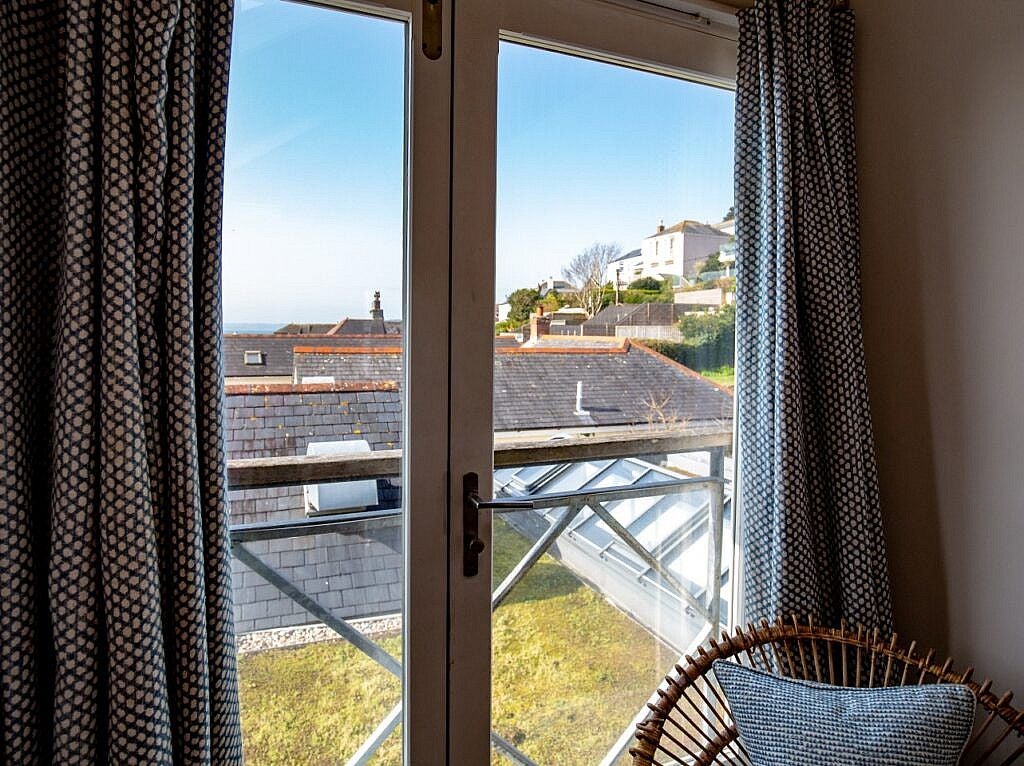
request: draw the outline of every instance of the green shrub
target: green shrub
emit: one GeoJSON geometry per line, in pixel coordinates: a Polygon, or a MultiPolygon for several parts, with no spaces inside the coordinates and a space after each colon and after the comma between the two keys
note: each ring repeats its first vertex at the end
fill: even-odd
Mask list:
{"type": "Polygon", "coordinates": [[[657,292],[661,290],[662,286],[662,281],[653,277],[642,277],[628,284],[628,290],[654,291],[657,292]]]}
{"type": "Polygon", "coordinates": [[[716,313],[687,315],[678,324],[683,337],[682,342],[649,340],[644,342],[649,347],[668,357],[698,372],[714,371],[733,367],[735,362],[735,310],[733,305],[722,306],[716,313]]]}

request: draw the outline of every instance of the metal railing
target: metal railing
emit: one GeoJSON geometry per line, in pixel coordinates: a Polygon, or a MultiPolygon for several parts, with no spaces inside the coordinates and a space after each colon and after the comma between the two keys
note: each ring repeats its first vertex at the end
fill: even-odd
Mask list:
{"type": "MultiPolygon", "coordinates": [[[[506,467],[578,462],[639,455],[705,451],[711,452],[708,477],[680,478],[637,485],[563,493],[531,495],[535,510],[561,511],[492,593],[492,611],[497,609],[529,571],[586,510],[590,511],[656,576],[662,586],[678,598],[705,626],[692,643],[693,647],[718,628],[721,621],[722,546],[725,508],[724,447],[732,441],[730,431],[707,429],[701,432],[638,433],[609,438],[504,444],[495,448],[495,467],[506,467]],[[707,492],[708,499],[701,524],[706,524],[709,545],[707,589],[695,595],[615,517],[609,507],[610,503],[648,497],[662,497],[696,491],[707,492]]],[[[344,532],[357,524],[364,526],[391,522],[402,515],[401,507],[281,521],[233,525],[230,530],[233,555],[244,565],[391,674],[401,677],[401,664],[383,648],[303,590],[247,547],[247,543],[344,532]]],[[[398,450],[364,456],[338,456],[260,459],[229,462],[229,488],[233,490],[287,486],[303,483],[393,477],[399,475],[401,454],[398,450]]],[[[365,765],[403,719],[400,702],[385,717],[348,762],[349,766],[365,765]]],[[[537,766],[532,759],[492,730],[491,745],[514,765],[537,766]]],[[[600,763],[609,766],[624,753],[631,743],[634,724],[647,711],[644,705],[600,763]]]]}

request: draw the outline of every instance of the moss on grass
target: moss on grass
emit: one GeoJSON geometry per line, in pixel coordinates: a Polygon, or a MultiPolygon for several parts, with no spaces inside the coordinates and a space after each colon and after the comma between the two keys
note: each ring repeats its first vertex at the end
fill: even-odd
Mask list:
{"type": "MultiPolygon", "coordinates": [[[[586,586],[548,555],[540,560],[495,614],[493,626],[493,728],[542,766],[597,763],[616,740],[676,658],[645,631],[586,586]]],[[[307,764],[323,766],[345,763],[400,697],[399,681],[342,640],[244,656],[239,661],[246,760],[249,766],[307,764]]],[[[501,521],[495,523],[495,584],[499,581],[527,551],[530,543],[501,521]]],[[[400,735],[397,730],[379,750],[375,763],[390,766],[400,764],[400,735]]],[[[382,645],[397,658],[401,649],[399,636],[382,639],[382,645]]],[[[508,763],[495,754],[493,764],[508,763]]]]}

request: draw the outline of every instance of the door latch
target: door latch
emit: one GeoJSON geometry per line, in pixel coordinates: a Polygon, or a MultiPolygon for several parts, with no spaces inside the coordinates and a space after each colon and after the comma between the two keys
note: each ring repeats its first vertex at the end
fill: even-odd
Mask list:
{"type": "Polygon", "coordinates": [[[442,0],[422,0],[422,49],[425,56],[432,61],[440,58],[442,54],[443,28],[443,9],[442,0]]]}
{"type": "Polygon", "coordinates": [[[526,500],[513,500],[499,499],[483,500],[479,494],[479,476],[475,473],[466,473],[463,482],[463,572],[465,577],[475,577],[479,572],[479,558],[486,549],[486,543],[479,535],[479,511],[484,510],[531,510],[534,502],[526,500]]]}

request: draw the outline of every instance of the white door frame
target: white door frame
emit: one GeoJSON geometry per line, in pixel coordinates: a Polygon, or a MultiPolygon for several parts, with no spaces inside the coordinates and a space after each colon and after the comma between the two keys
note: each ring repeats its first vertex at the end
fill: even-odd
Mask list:
{"type": "MultiPolygon", "coordinates": [[[[448,762],[451,766],[484,766],[490,762],[491,566],[489,553],[481,557],[479,576],[467,579],[462,572],[462,476],[470,471],[480,475],[480,493],[488,498],[492,490],[493,449],[492,418],[495,257],[496,141],[499,39],[507,39],[731,88],[735,82],[736,46],[734,32],[695,22],[694,18],[630,0],[455,0],[452,144],[451,293],[450,365],[450,482],[449,595],[448,762]]],[[[490,517],[482,513],[479,536],[490,542],[490,517]]]]}
{"type": "Polygon", "coordinates": [[[403,757],[406,764],[443,764],[447,743],[448,655],[447,507],[449,424],[449,335],[451,98],[452,65],[451,34],[452,2],[443,3],[442,54],[434,61],[422,52],[423,0],[385,0],[389,6],[402,5],[410,18],[408,56],[408,168],[405,321],[403,388],[405,392],[403,420],[404,539],[403,664],[403,757]]]}

